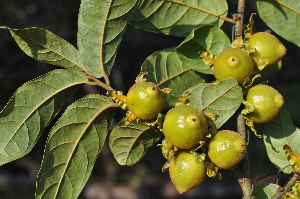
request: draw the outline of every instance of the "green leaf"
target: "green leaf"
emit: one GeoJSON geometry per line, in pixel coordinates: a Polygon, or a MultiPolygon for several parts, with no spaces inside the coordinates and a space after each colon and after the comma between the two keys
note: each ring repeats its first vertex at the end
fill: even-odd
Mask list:
{"type": "Polygon", "coordinates": [[[285,39],[295,44],[300,47],[300,7],[299,0],[282,0],[278,1],[272,0],[256,0],[256,8],[258,13],[261,18],[272,30],[285,39]]]}
{"type": "Polygon", "coordinates": [[[57,114],[66,100],[77,91],[78,87],[88,81],[86,76],[84,73],[73,70],[59,69],[50,72],[24,84],[16,91],[8,103],[0,113],[0,165],[4,164],[19,158],[27,154],[33,148],[41,134],[46,127],[57,114]]]}
{"type": "Polygon", "coordinates": [[[41,28],[31,28],[17,29],[13,29],[6,27],[0,27],[1,28],[5,28],[9,30],[12,36],[21,49],[29,56],[37,60],[38,61],[47,63],[59,66],[66,68],[76,67],[81,70],[84,70],[80,60],[78,50],[72,45],[60,37],[45,29],[41,28]]]}
{"type": "Polygon", "coordinates": [[[127,21],[129,20],[137,6],[139,0],[120,0],[116,1],[110,0],[105,0],[101,1],[97,0],[82,0],[81,3],[78,18],[78,46],[80,54],[84,64],[95,76],[99,78],[103,76],[103,73],[109,74],[117,53],[117,49],[120,43],[127,25],[127,21]]]}
{"type": "Polygon", "coordinates": [[[193,30],[190,34],[176,49],[177,53],[178,53],[181,60],[186,63],[192,68],[197,71],[208,74],[213,74],[213,70],[208,66],[200,59],[199,52],[204,51],[214,55],[218,55],[219,54],[226,49],[230,48],[231,42],[227,36],[219,27],[211,25],[204,25],[193,30]]]}
{"type": "Polygon", "coordinates": [[[300,129],[294,126],[290,117],[289,113],[285,110],[281,110],[278,116],[272,121],[264,125],[263,137],[269,159],[278,169],[282,169],[284,173],[292,173],[292,168],[288,162],[288,158],[285,151],[283,150],[283,146],[286,144],[291,148],[294,154],[300,154],[300,147],[299,143],[300,137],[300,129]]]}
{"type": "Polygon", "coordinates": [[[155,83],[161,88],[169,88],[173,90],[166,96],[166,107],[174,106],[176,102],[180,96],[184,91],[198,83],[205,82],[206,75],[201,74],[196,72],[190,68],[188,64],[183,63],[179,58],[174,48],[171,48],[156,52],[149,56],[142,65],[141,70],[143,72],[148,72],[148,75],[146,76],[147,80],[155,83]]]}
{"type": "Polygon", "coordinates": [[[130,166],[136,163],[143,157],[147,150],[157,142],[161,137],[162,133],[153,127],[150,127],[142,124],[126,125],[126,120],[124,119],[115,126],[110,135],[109,141],[109,145],[114,156],[118,163],[122,165],[130,166]]]}
{"type": "Polygon", "coordinates": [[[182,36],[184,37],[188,35],[190,31],[200,25],[207,24],[213,24],[217,26],[221,26],[224,22],[222,18],[226,16],[228,11],[228,6],[226,0],[216,0],[204,1],[196,0],[198,1],[190,0],[142,0],[140,5],[134,14],[130,21],[131,25],[136,27],[147,31],[169,35],[182,36]]]}
{"type": "Polygon", "coordinates": [[[266,184],[258,184],[254,186],[253,195],[257,199],[265,199],[269,198],[274,195],[277,191],[277,190],[280,186],[276,184],[268,183],[264,183],[266,184]]]}
{"type": "Polygon", "coordinates": [[[96,94],[86,96],[70,105],[58,121],[52,128],[47,140],[44,155],[43,162],[37,178],[37,183],[36,198],[45,198],[49,199],[60,198],[73,199],[77,198],[88,179],[90,175],[96,160],[106,139],[108,128],[113,118],[117,106],[119,105],[113,103],[111,99],[96,94]]]}
{"type": "Polygon", "coordinates": [[[243,98],[242,88],[239,86],[237,81],[233,78],[228,78],[216,84],[212,83],[201,83],[187,90],[191,93],[190,103],[200,109],[205,113],[215,113],[216,117],[215,123],[218,129],[231,117],[240,106],[241,102],[242,102],[243,98]]]}

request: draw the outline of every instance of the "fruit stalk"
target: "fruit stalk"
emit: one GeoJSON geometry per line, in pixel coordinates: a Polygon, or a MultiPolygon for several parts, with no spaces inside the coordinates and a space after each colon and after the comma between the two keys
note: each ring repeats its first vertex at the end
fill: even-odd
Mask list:
{"type": "Polygon", "coordinates": [[[300,178],[300,174],[298,173],[294,173],[293,177],[291,178],[287,184],[283,187],[281,188],[283,189],[277,189],[277,192],[271,197],[269,198],[272,199],[281,199],[284,195],[286,193],[290,190],[291,190],[291,189],[300,178]]]}

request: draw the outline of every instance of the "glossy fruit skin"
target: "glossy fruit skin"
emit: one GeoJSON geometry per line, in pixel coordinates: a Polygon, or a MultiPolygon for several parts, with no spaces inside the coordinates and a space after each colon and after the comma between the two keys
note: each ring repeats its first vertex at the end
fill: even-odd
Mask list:
{"type": "Polygon", "coordinates": [[[170,177],[178,192],[181,193],[185,193],[190,190],[198,186],[206,177],[206,175],[207,169],[206,169],[204,161],[199,162],[199,164],[196,163],[194,155],[190,153],[183,152],[178,155],[179,156],[174,156],[170,161],[170,165],[169,169],[170,177]]]}
{"type": "Polygon", "coordinates": [[[149,120],[153,119],[160,113],[163,108],[164,104],[164,95],[157,85],[151,82],[140,82],[135,84],[129,89],[129,90],[127,94],[127,107],[129,111],[130,111],[139,118],[143,120],[149,120]]]}
{"type": "Polygon", "coordinates": [[[246,101],[250,102],[253,106],[255,110],[247,115],[253,122],[260,123],[266,123],[272,120],[277,116],[281,109],[284,103],[284,100],[281,94],[276,90],[268,85],[258,84],[258,85],[251,87],[248,91],[246,97],[246,101]]]}
{"type": "Polygon", "coordinates": [[[212,162],[217,166],[222,169],[229,169],[233,167],[237,164],[244,158],[246,151],[246,143],[239,133],[233,131],[225,130],[221,130],[214,135],[210,141],[208,145],[208,155],[212,162]]]}
{"type": "Polygon", "coordinates": [[[208,125],[206,117],[203,112],[199,109],[191,105],[179,105],[169,110],[166,115],[163,124],[163,132],[165,136],[172,144],[181,149],[190,149],[198,145],[200,141],[202,141],[206,135],[208,130],[208,125]]]}
{"type": "Polygon", "coordinates": [[[257,52],[250,53],[250,54],[254,60],[263,59],[267,59],[268,61],[268,65],[264,68],[266,69],[270,69],[274,67],[281,59],[286,53],[286,49],[284,45],[273,35],[269,33],[265,32],[258,32],[251,36],[248,41],[250,45],[250,46],[255,47],[256,51],[257,52]]]}
{"type": "Polygon", "coordinates": [[[235,48],[230,48],[220,53],[217,57],[214,64],[214,75],[217,80],[220,81],[229,77],[234,77],[238,82],[241,85],[245,82],[246,78],[251,78],[254,72],[254,64],[252,59],[250,55],[245,51],[241,49],[235,48]]]}

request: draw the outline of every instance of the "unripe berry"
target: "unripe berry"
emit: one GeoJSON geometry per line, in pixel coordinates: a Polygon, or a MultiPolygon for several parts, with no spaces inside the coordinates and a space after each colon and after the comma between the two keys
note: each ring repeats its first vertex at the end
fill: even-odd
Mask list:
{"type": "Polygon", "coordinates": [[[161,111],[164,105],[164,93],[160,90],[158,86],[151,82],[141,82],[134,84],[129,90],[127,96],[127,107],[129,111],[130,111],[136,116],[141,119],[146,120],[150,120],[155,118],[161,111]]]}
{"type": "Polygon", "coordinates": [[[269,61],[265,68],[266,69],[270,69],[274,67],[281,59],[286,53],[286,49],[284,45],[273,35],[269,33],[265,32],[258,32],[251,36],[248,41],[250,45],[256,49],[256,52],[254,52],[250,53],[254,60],[259,61],[259,59],[265,60],[269,61]]]}
{"type": "Polygon", "coordinates": [[[278,91],[271,87],[267,85],[260,84],[255,86],[254,86],[249,89],[246,96],[246,101],[250,102],[253,106],[254,107],[254,111],[249,113],[247,116],[252,120],[257,123],[264,123],[268,122],[272,120],[277,116],[281,109],[284,103],[284,100],[282,96],[278,91]]]}
{"type": "Polygon", "coordinates": [[[176,188],[179,193],[184,193],[198,186],[206,177],[206,169],[204,161],[199,161],[201,162],[197,163],[193,154],[184,152],[177,155],[179,156],[174,156],[170,161],[170,166],[169,170],[171,179],[176,188]]]}
{"type": "Polygon", "coordinates": [[[214,135],[210,141],[208,145],[208,155],[212,162],[217,166],[222,169],[229,169],[233,167],[237,164],[244,158],[246,151],[246,143],[239,133],[233,131],[225,130],[221,130],[214,135]]]}
{"type": "Polygon", "coordinates": [[[198,145],[200,141],[202,141],[206,135],[208,130],[208,125],[206,117],[201,110],[193,106],[189,105],[180,105],[175,107],[168,111],[165,117],[163,124],[163,132],[165,136],[172,144],[181,149],[189,149],[194,147],[198,145]]]}
{"type": "Polygon", "coordinates": [[[254,70],[254,64],[252,59],[250,55],[245,51],[241,49],[235,48],[230,48],[220,53],[217,57],[214,64],[214,75],[217,80],[220,81],[229,77],[233,77],[237,80],[240,85],[244,83],[246,79],[247,78],[251,78],[253,74],[254,70]]]}

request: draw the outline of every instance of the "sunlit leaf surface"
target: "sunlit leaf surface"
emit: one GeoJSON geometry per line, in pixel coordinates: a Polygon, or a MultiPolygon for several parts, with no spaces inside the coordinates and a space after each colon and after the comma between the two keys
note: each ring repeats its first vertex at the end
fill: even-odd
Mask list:
{"type": "Polygon", "coordinates": [[[36,198],[45,198],[49,199],[53,198],[61,198],[76,199],[84,186],[90,175],[95,162],[105,141],[107,135],[107,131],[114,115],[115,110],[118,105],[113,103],[111,99],[97,94],[92,94],[86,96],[70,105],[58,121],[51,130],[47,140],[42,164],[38,175],[37,182],[36,198]]]}

